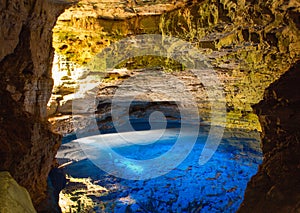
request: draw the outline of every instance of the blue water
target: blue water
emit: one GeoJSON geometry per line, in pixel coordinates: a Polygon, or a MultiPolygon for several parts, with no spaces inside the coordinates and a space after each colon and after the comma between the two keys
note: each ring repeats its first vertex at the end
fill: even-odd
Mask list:
{"type": "MultiPolygon", "coordinates": [[[[95,212],[204,212],[236,212],[243,199],[247,183],[253,175],[257,172],[258,166],[262,160],[262,155],[259,145],[258,133],[252,132],[250,133],[238,131],[225,135],[213,157],[205,164],[201,166],[197,164],[207,136],[201,131],[196,143],[188,157],[178,166],[170,172],[162,176],[147,180],[127,180],[115,177],[102,171],[87,159],[82,160],[65,167],[66,173],[74,177],[89,177],[98,184],[110,190],[105,196],[96,197],[91,195],[93,201],[104,204],[105,208],[95,207],[95,212]]],[[[125,157],[139,160],[150,159],[159,156],[169,150],[175,143],[174,139],[162,140],[152,144],[146,145],[138,145],[115,147],[114,151],[125,157]]],[[[66,139],[65,144],[69,143],[66,139]]]]}

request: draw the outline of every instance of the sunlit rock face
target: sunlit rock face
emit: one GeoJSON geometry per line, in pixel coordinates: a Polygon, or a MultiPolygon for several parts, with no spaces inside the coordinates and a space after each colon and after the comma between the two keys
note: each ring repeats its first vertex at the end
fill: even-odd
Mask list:
{"type": "Polygon", "coordinates": [[[69,12],[62,14],[61,18],[65,19],[66,18],[68,19],[72,17],[76,19],[86,18],[88,13],[90,17],[94,17],[96,18],[101,17],[107,19],[117,20],[126,19],[142,15],[159,15],[164,12],[173,10],[182,6],[191,1],[185,0],[156,0],[152,1],[138,0],[125,0],[127,1],[117,0],[110,1],[102,0],[81,0],[77,5],[69,9],[69,12]]]}
{"type": "Polygon", "coordinates": [[[299,61],[277,81],[271,84],[269,88],[265,91],[264,100],[254,107],[258,115],[263,128],[262,141],[264,156],[263,164],[260,167],[258,172],[248,184],[244,202],[240,209],[240,212],[263,212],[267,209],[271,212],[300,212],[299,204],[300,196],[299,188],[300,184],[299,175],[300,177],[300,160],[299,156],[300,148],[300,143],[299,139],[300,135],[299,129],[300,121],[299,109],[300,105],[300,93],[299,95],[300,88],[299,84],[300,80],[300,63],[299,61]]]}
{"type": "Polygon", "coordinates": [[[55,23],[57,17],[63,10],[65,6],[61,4],[54,4],[54,1],[46,1],[42,0],[32,1],[26,1],[13,0],[9,1],[1,1],[0,8],[1,13],[0,24],[0,45],[1,49],[0,56],[0,138],[0,170],[6,170],[10,172],[14,179],[28,190],[35,206],[36,206],[45,198],[47,176],[54,162],[55,155],[60,143],[60,136],[52,133],[46,120],[46,105],[51,94],[53,82],[51,75],[51,64],[53,59],[52,38],[52,34],[51,30],[55,23]]]}
{"type": "Polygon", "coordinates": [[[187,4],[190,1],[184,0],[175,1],[171,0],[144,1],[136,0],[123,1],[121,0],[107,1],[99,0],[95,1],[87,0],[81,0],[80,2],[67,10],[58,18],[58,22],[54,29],[54,34],[53,44],[58,53],[67,53],[68,59],[74,62],[81,64],[85,63],[101,50],[112,42],[120,39],[127,35],[146,33],[157,33],[159,23],[160,15],[165,12],[174,10],[187,4]]]}
{"type": "MultiPolygon", "coordinates": [[[[296,16],[299,6],[296,1],[285,2],[281,1],[276,1],[268,3],[261,2],[225,1],[203,1],[190,5],[186,5],[181,8],[154,16],[146,16],[142,13],[138,16],[128,16],[126,21],[114,18],[118,20],[107,20],[104,15],[98,14],[96,18],[88,12],[84,17],[84,12],[88,4],[86,2],[78,5],[67,11],[61,16],[54,30],[54,45],[58,55],[64,55],[65,61],[73,66],[84,66],[107,46],[127,36],[148,33],[158,33],[163,35],[177,37],[189,42],[198,47],[217,73],[226,94],[227,121],[226,126],[232,128],[242,128],[252,130],[260,130],[259,122],[250,105],[257,103],[262,99],[264,90],[282,74],[288,70],[290,66],[299,56],[299,28],[296,16]],[[75,11],[74,15],[72,19],[71,14],[75,11]]],[[[78,88],[76,76],[77,69],[69,68],[70,72],[62,77],[61,83],[55,91],[50,105],[51,115],[67,113],[60,112],[59,107],[72,100],[71,96],[66,96],[78,88]]],[[[135,60],[129,60],[119,66],[134,69],[151,64],[156,67],[160,62],[167,71],[174,70],[181,71],[176,63],[167,63],[161,58],[142,57],[135,60]]],[[[210,104],[199,104],[199,109],[203,120],[210,122],[210,104]]],[[[174,71],[173,75],[185,77],[187,73],[174,71]]],[[[204,88],[199,83],[197,90],[199,91],[196,96],[203,92],[204,88]]],[[[198,101],[203,103],[204,98],[199,96],[198,101]]],[[[192,94],[194,88],[190,88],[192,94]]],[[[61,75],[57,71],[57,76],[61,75]]]]}
{"type": "MultiPolygon", "coordinates": [[[[264,90],[267,86],[275,80],[291,66],[299,56],[299,26],[295,20],[294,16],[299,12],[299,4],[295,1],[272,1],[267,3],[262,1],[255,2],[243,1],[204,1],[194,6],[184,8],[178,11],[165,14],[162,19],[162,32],[168,35],[177,36],[193,43],[200,48],[205,48],[209,50],[208,56],[216,70],[220,72],[221,77],[224,83],[224,89],[226,93],[227,107],[229,115],[227,121],[230,125],[246,118],[252,110],[251,105],[257,103],[262,99],[264,90]]],[[[249,122],[250,126],[256,124],[249,122]]]]}

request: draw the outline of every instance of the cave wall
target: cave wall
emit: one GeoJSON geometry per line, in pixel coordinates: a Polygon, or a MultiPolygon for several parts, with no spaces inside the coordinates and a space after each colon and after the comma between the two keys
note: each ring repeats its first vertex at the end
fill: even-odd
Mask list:
{"type": "MultiPolygon", "coordinates": [[[[260,126],[256,117],[253,113],[251,105],[255,104],[262,100],[264,91],[269,85],[280,77],[300,56],[300,42],[299,19],[300,6],[298,2],[293,0],[284,1],[282,0],[273,0],[267,1],[259,0],[255,1],[217,0],[203,0],[196,4],[166,14],[162,17],[160,29],[163,34],[177,37],[190,42],[201,49],[205,49],[204,54],[209,60],[224,86],[224,91],[226,98],[227,116],[226,123],[226,127],[233,128],[255,129],[260,131],[260,126]]],[[[204,120],[209,120],[209,115],[201,114],[204,120]]],[[[205,105],[200,111],[205,111],[205,105]]]]}
{"type": "MultiPolygon", "coordinates": [[[[95,55],[110,44],[130,35],[158,33],[169,36],[177,37],[189,42],[200,49],[200,51],[214,69],[224,87],[227,111],[226,123],[221,121],[220,125],[230,128],[241,128],[249,130],[260,130],[260,125],[257,117],[253,112],[251,105],[258,103],[263,97],[264,90],[273,82],[279,78],[300,56],[300,39],[299,22],[297,18],[300,10],[299,2],[293,0],[249,1],[223,0],[200,0],[175,10],[165,12],[159,16],[146,16],[140,13],[137,17],[124,20],[115,20],[107,19],[100,13],[104,9],[98,4],[99,17],[95,18],[90,12],[91,8],[84,4],[77,5],[65,11],[59,18],[54,30],[54,45],[57,56],[54,72],[58,78],[49,107],[49,116],[70,115],[71,103],[75,97],[71,95],[79,88],[78,83],[82,77],[78,72],[83,64],[87,63],[84,68],[90,68],[98,64],[95,55]],[[62,110],[68,108],[67,112],[62,110]]],[[[194,80],[193,87],[187,86],[191,94],[197,99],[200,116],[206,123],[210,123],[210,103],[206,100],[205,89],[201,84],[196,85],[194,80]]],[[[166,62],[162,59],[145,56],[134,61],[130,59],[129,65],[123,64],[129,69],[139,68],[151,65],[164,67],[169,71],[175,71],[178,65],[166,62]]],[[[185,72],[171,72],[176,78],[189,77],[185,72]]],[[[129,44],[127,51],[131,48],[129,44]]],[[[120,6],[115,2],[116,7],[120,6]]],[[[214,100],[217,104],[219,100],[214,100]]]]}
{"type": "MultiPolygon", "coordinates": [[[[0,0],[0,48],[0,141],[0,170],[8,170],[18,182],[28,190],[36,207],[45,197],[47,176],[54,162],[54,157],[60,143],[60,137],[51,132],[46,121],[46,104],[50,96],[53,83],[51,77],[50,65],[53,58],[52,43],[52,29],[58,16],[67,5],[61,3],[64,1],[26,0],[0,0]]],[[[256,106],[263,128],[263,140],[264,162],[258,173],[250,182],[247,189],[244,204],[240,207],[240,212],[264,212],[267,208],[271,212],[286,212],[299,211],[299,194],[296,189],[299,188],[299,159],[298,155],[299,151],[299,104],[299,74],[297,75],[299,68],[299,62],[294,67],[268,89],[264,97],[265,101],[256,106]]],[[[264,38],[269,38],[269,46],[276,48],[276,37],[284,33],[294,42],[290,42],[286,39],[278,40],[284,44],[278,53],[298,53],[297,41],[298,37],[288,33],[287,29],[274,27],[273,31],[260,31],[256,35],[254,31],[256,26],[260,24],[268,26],[269,21],[274,19],[273,10],[284,22],[285,26],[289,26],[289,21],[295,30],[299,30],[299,16],[293,4],[298,5],[297,1],[279,1],[275,5],[274,1],[270,1],[266,7],[263,3],[254,5],[252,0],[247,7],[251,16],[246,16],[253,25],[250,30],[241,31],[241,36],[263,43],[264,38]],[[283,8],[275,9],[280,2],[283,8]],[[286,11],[282,17],[280,11],[286,11]]],[[[253,58],[260,49],[253,49],[246,57],[256,65],[253,58]]],[[[230,6],[232,1],[224,1],[220,9],[231,12],[230,6]]],[[[225,22],[230,20],[222,16],[225,22]]]]}
{"type": "Polygon", "coordinates": [[[55,154],[60,144],[60,136],[51,132],[46,117],[46,105],[51,94],[53,83],[51,75],[51,64],[53,59],[52,36],[52,30],[57,18],[67,5],[62,3],[64,1],[26,0],[0,0],[0,98],[0,171],[9,171],[16,181],[27,189],[36,207],[46,196],[47,178],[54,161],[55,154]]]}
{"type": "Polygon", "coordinates": [[[240,212],[296,212],[300,212],[300,159],[299,155],[300,151],[300,84],[300,60],[295,65],[278,80],[270,85],[270,86],[265,92],[263,101],[256,105],[254,107],[261,123],[263,131],[262,134],[262,146],[264,157],[263,162],[259,169],[258,173],[254,176],[248,184],[243,204],[240,208],[240,212]]]}

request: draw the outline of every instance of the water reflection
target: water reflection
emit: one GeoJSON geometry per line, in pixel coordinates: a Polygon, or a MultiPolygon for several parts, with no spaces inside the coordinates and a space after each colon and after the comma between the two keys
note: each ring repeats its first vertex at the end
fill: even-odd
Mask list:
{"type": "MultiPolygon", "coordinates": [[[[75,161],[65,167],[66,172],[73,177],[80,178],[90,178],[93,183],[105,188],[105,193],[96,195],[91,192],[86,196],[94,202],[93,209],[97,212],[214,212],[235,212],[242,201],[244,192],[248,181],[257,171],[258,166],[261,162],[262,156],[259,146],[258,133],[253,132],[249,133],[239,131],[233,132],[226,132],[223,140],[217,151],[211,159],[205,165],[199,166],[198,159],[204,145],[207,136],[203,130],[202,130],[192,151],[182,163],[170,172],[162,176],[146,180],[130,180],[117,178],[112,174],[107,174],[93,164],[87,157],[96,157],[84,155],[77,142],[73,141],[64,144],[61,148],[57,156],[60,162],[69,161],[75,161]]],[[[164,137],[160,140],[147,145],[143,145],[118,143],[119,139],[118,134],[110,134],[95,137],[104,137],[112,143],[115,151],[124,156],[131,159],[145,159],[160,155],[168,150],[173,146],[177,133],[176,129],[170,129],[168,137],[164,137]]],[[[144,172],[144,168],[132,163],[121,162],[112,160],[116,164],[127,167],[125,171],[129,174],[136,174],[144,172]]],[[[96,146],[102,146],[101,140],[95,143],[91,142],[96,146]]],[[[91,138],[83,138],[80,140],[88,142],[91,138]]],[[[64,193],[71,192],[68,186],[64,193]]],[[[135,132],[126,134],[130,134],[134,137],[135,132]]],[[[151,130],[153,135],[155,135],[155,131],[151,130]]]]}

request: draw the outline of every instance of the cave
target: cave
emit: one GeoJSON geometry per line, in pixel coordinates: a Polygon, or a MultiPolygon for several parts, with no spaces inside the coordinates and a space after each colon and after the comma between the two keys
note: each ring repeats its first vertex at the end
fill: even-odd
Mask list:
{"type": "Polygon", "coordinates": [[[299,110],[300,104],[299,67],[300,39],[299,18],[300,4],[296,1],[211,1],[122,1],[20,0],[3,1],[0,6],[1,13],[0,62],[0,133],[1,137],[0,190],[0,212],[218,212],[300,212],[300,206],[300,119],[299,110]],[[163,153],[173,154],[169,160],[163,153]],[[148,164],[139,165],[140,160],[145,160],[148,164]],[[177,161],[178,154],[183,156],[183,160],[177,161]],[[130,145],[124,143],[129,137],[130,145]]]}

